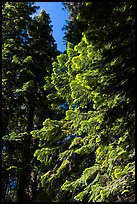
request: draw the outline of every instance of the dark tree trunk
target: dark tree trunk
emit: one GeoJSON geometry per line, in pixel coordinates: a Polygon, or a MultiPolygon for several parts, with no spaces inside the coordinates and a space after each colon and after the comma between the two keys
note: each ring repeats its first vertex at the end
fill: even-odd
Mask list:
{"type": "Polygon", "coordinates": [[[31,162],[33,154],[31,152],[31,142],[32,140],[30,132],[32,131],[33,127],[34,112],[35,108],[34,105],[34,101],[32,100],[31,99],[29,105],[30,107],[28,115],[28,118],[27,133],[24,140],[24,147],[23,156],[22,167],[21,174],[19,180],[19,184],[17,194],[17,202],[31,202],[32,196],[32,194],[27,191],[29,191],[29,187],[31,179],[31,162]]]}

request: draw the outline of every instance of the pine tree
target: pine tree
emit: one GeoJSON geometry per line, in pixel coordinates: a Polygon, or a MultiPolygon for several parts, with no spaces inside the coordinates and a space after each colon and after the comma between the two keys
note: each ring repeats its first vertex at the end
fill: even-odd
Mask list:
{"type": "Polygon", "coordinates": [[[52,58],[56,57],[57,52],[55,42],[52,36],[52,29],[50,25],[51,22],[48,14],[43,11],[33,19],[29,16],[36,11],[36,7],[31,3],[19,3],[7,2],[3,7],[3,66],[2,70],[3,80],[3,155],[3,201],[8,201],[10,200],[20,202],[32,201],[34,192],[36,193],[36,187],[37,173],[35,168],[36,162],[33,156],[34,151],[37,149],[37,141],[31,137],[30,133],[33,129],[41,127],[43,118],[46,118],[48,114],[48,103],[40,99],[44,94],[43,84],[44,84],[44,76],[50,76],[51,72],[51,66],[52,58]],[[43,105],[47,106],[42,115],[40,111],[44,109],[43,105]]]}
{"type": "Polygon", "coordinates": [[[69,42],[74,44],[75,45],[76,45],[81,41],[82,37],[82,33],[85,29],[85,24],[84,24],[81,22],[77,20],[77,17],[80,9],[82,9],[84,4],[86,3],[84,2],[62,2],[65,10],[67,10],[69,13],[69,18],[70,19],[66,20],[66,24],[63,27],[64,32],[65,30],[65,34],[63,38],[65,43],[67,44],[69,42]]]}
{"type": "MultiPolygon", "coordinates": [[[[65,110],[65,116],[60,120],[56,120],[46,119],[41,130],[30,132],[34,137],[39,138],[39,144],[40,148],[34,154],[41,163],[40,169],[42,173],[41,178],[41,187],[49,196],[51,201],[63,201],[70,202],[74,201],[95,202],[103,202],[134,201],[135,197],[135,153],[134,138],[135,128],[134,85],[134,22],[134,4],[125,2],[119,3],[105,3],[103,4],[87,2],[79,14],[78,18],[88,24],[87,31],[83,33],[83,37],[81,41],[78,45],[68,44],[66,54],[62,54],[57,57],[57,61],[53,63],[52,83],[56,89],[56,93],[54,97],[63,99],[67,107],[65,110]],[[101,21],[103,15],[108,16],[108,21],[101,21]],[[127,32],[130,27],[131,33],[127,32]]],[[[61,108],[58,103],[56,110],[61,108]]]]}
{"type": "Polygon", "coordinates": [[[32,3],[24,3],[6,2],[3,6],[3,66],[2,70],[3,78],[3,149],[3,202],[15,201],[20,202],[71,202],[75,201],[92,202],[130,202],[135,200],[135,113],[134,100],[135,80],[134,76],[135,64],[135,50],[134,46],[135,34],[135,4],[131,2],[103,2],[103,4],[96,2],[84,2],[81,6],[80,2],[65,2],[70,11],[70,15],[75,25],[82,25],[80,32],[81,37],[74,40],[76,35],[70,36],[74,43],[68,42],[66,52],[57,56],[58,52],[52,34],[49,16],[43,11],[33,19],[29,17],[36,9],[32,3]]]}
{"type": "MultiPolygon", "coordinates": [[[[2,91],[2,113],[3,117],[2,126],[3,127],[2,131],[2,135],[7,138],[3,143],[4,152],[3,155],[3,201],[7,201],[11,199],[15,200],[15,191],[17,184],[16,180],[17,176],[16,172],[14,171],[16,167],[16,162],[21,159],[19,149],[22,149],[21,145],[17,143],[15,139],[12,142],[9,138],[9,134],[12,133],[10,138],[15,137],[19,130],[19,126],[21,127],[20,132],[24,132],[22,122],[25,118],[18,116],[22,114],[21,106],[16,112],[18,105],[22,101],[22,97],[19,98],[19,95],[15,93],[15,89],[16,89],[19,81],[18,78],[22,69],[23,65],[23,61],[26,57],[24,46],[24,31],[26,30],[27,26],[31,19],[29,15],[33,14],[36,10],[36,7],[31,3],[17,3],[13,2],[9,3],[7,2],[3,4],[2,13],[2,55],[3,53],[2,60],[2,86],[3,84],[2,91]],[[12,189],[12,183],[16,184],[12,189]],[[16,133],[14,132],[16,129],[16,133]]],[[[26,41],[28,39],[26,35],[25,37],[26,41]]]]}

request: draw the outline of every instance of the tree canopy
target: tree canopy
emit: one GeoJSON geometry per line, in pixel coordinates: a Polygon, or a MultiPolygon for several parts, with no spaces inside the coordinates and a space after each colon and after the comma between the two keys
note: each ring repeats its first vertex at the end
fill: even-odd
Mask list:
{"type": "Polygon", "coordinates": [[[52,28],[50,24],[51,22],[48,14],[44,10],[37,16],[32,19],[31,15],[36,12],[37,7],[33,3],[23,2],[6,2],[3,6],[2,10],[3,20],[2,38],[3,42],[2,47],[3,61],[2,66],[2,76],[3,74],[2,83],[3,87],[2,98],[3,105],[2,109],[3,117],[3,155],[3,201],[17,200],[17,202],[31,200],[33,195],[33,190],[35,193],[35,185],[33,180],[36,180],[37,175],[34,171],[35,161],[33,158],[34,153],[37,148],[37,141],[32,139],[30,133],[33,129],[41,127],[43,121],[48,113],[48,105],[47,101],[42,99],[44,92],[44,76],[50,76],[52,71],[52,61],[59,52],[57,51],[55,41],[52,35],[52,28]],[[14,182],[14,187],[11,186],[14,182]]]}
{"type": "Polygon", "coordinates": [[[18,202],[22,201],[35,202],[128,202],[135,202],[135,2],[63,2],[64,8],[69,10],[71,16],[65,28],[65,37],[67,44],[66,50],[63,54],[58,51],[52,33],[51,21],[48,14],[43,10],[38,16],[30,17],[36,10],[35,4],[24,2],[13,3],[6,2],[3,6],[3,56],[2,79],[3,87],[2,91],[3,109],[3,165],[2,169],[3,183],[3,202],[18,202]]]}

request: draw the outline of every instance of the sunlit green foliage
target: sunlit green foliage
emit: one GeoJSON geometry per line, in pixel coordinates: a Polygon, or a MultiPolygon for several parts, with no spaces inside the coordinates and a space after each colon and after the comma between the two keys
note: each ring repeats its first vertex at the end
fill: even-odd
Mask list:
{"type": "Polygon", "coordinates": [[[15,187],[11,186],[3,200],[7,200],[13,196],[12,202],[16,200],[15,196],[16,186],[19,190],[19,201],[24,194],[24,201],[43,202],[71,202],[75,201],[92,202],[130,202],[135,200],[135,115],[134,96],[135,84],[134,69],[135,71],[134,34],[135,27],[134,10],[134,3],[130,2],[103,2],[103,4],[96,2],[91,2],[79,3],[68,2],[67,6],[71,12],[75,10],[75,14],[70,15],[75,22],[74,25],[84,25],[78,31],[85,31],[79,35],[71,36],[74,43],[68,41],[66,51],[54,58],[57,53],[53,38],[51,34],[50,20],[48,15],[43,11],[37,16],[25,22],[25,17],[19,16],[17,20],[15,15],[11,14],[13,8],[17,11],[23,5],[32,6],[32,5],[21,3],[18,9],[15,9],[17,3],[7,3],[3,5],[3,16],[4,20],[3,27],[3,77],[2,81],[3,89],[3,111],[4,115],[3,142],[3,151],[4,193],[12,183],[17,182],[15,187]],[[10,15],[12,16],[12,20],[15,24],[19,20],[14,33],[10,26],[10,15]],[[32,183],[36,183],[34,194],[30,190],[33,185],[28,181],[30,176],[32,183]],[[10,116],[7,121],[6,115],[9,110],[10,116]],[[26,185],[20,189],[21,184],[26,185]],[[6,20],[9,15],[9,18],[6,25],[6,20]],[[25,42],[21,35],[25,36],[25,42]],[[8,16],[4,15],[7,10],[8,16]]]}
{"type": "MultiPolygon", "coordinates": [[[[65,190],[68,194],[66,200],[70,202],[75,200],[80,201],[104,202],[127,201],[134,200],[135,170],[135,166],[134,159],[135,155],[134,146],[134,104],[133,93],[134,87],[128,85],[131,80],[126,72],[125,62],[123,60],[124,56],[131,72],[133,67],[128,64],[131,58],[126,50],[122,53],[117,52],[110,56],[109,52],[116,52],[111,45],[118,37],[114,35],[112,42],[101,42],[97,43],[88,36],[87,39],[87,33],[83,33],[83,37],[81,41],[78,45],[74,46],[70,43],[68,43],[66,54],[62,54],[57,57],[57,62],[53,62],[53,71],[51,83],[55,86],[57,96],[63,98],[69,105],[68,110],[65,111],[66,114],[61,121],[62,125],[53,131],[56,135],[54,139],[58,138],[58,144],[61,144],[58,150],[54,152],[56,156],[55,164],[50,160],[49,169],[41,177],[42,186],[50,196],[58,201],[62,200],[61,195],[65,190]],[[50,186],[51,192],[47,191],[47,186],[50,186]],[[62,193],[58,189],[62,188],[62,193]]],[[[45,158],[49,155],[50,156],[53,149],[49,145],[49,140],[53,145],[53,132],[51,136],[51,126],[53,129],[53,121],[49,119],[45,131],[41,131],[37,133],[43,145],[45,139],[45,146],[35,153],[38,159],[43,155],[45,150],[44,147],[49,147],[45,158]],[[48,143],[46,143],[48,137],[48,143]]],[[[123,4],[124,12],[129,9],[128,5],[123,4]]],[[[131,45],[130,38],[128,38],[127,48],[131,45]]],[[[88,10],[92,4],[87,3],[86,6],[88,10]]],[[[124,16],[124,21],[128,22],[128,16],[124,16]]],[[[48,160],[41,159],[42,164],[48,160]]],[[[121,45],[116,46],[121,50],[121,45]]],[[[132,72],[132,80],[134,80],[134,76],[132,72]]],[[[120,18],[118,23],[121,24],[120,18]]],[[[118,39],[122,38],[121,34],[118,39]]],[[[54,143],[54,148],[57,146],[54,143]]]]}

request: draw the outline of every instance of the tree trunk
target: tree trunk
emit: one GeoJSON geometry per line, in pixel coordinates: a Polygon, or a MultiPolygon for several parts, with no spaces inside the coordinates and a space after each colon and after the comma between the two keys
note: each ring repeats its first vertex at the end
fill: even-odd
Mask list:
{"type": "Polygon", "coordinates": [[[24,140],[24,147],[23,156],[22,167],[21,174],[19,180],[19,184],[17,194],[17,202],[31,202],[32,196],[32,194],[30,193],[28,193],[28,191],[31,179],[31,162],[33,154],[31,152],[31,140],[32,140],[30,132],[32,131],[33,127],[34,112],[35,108],[34,105],[34,101],[31,100],[30,106],[28,117],[28,121],[27,130],[26,138],[24,140]]]}

